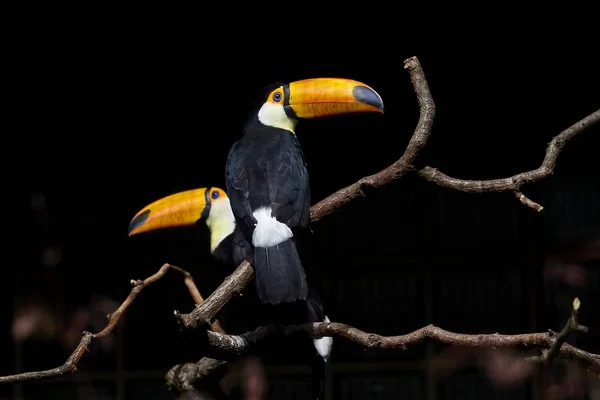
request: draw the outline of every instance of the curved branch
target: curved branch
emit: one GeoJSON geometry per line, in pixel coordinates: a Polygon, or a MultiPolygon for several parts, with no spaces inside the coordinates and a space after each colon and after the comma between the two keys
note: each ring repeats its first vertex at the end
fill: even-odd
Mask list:
{"type": "Polygon", "coordinates": [[[206,357],[195,363],[178,364],[174,366],[166,373],[165,378],[167,385],[170,390],[176,391],[182,394],[197,394],[200,390],[201,386],[204,391],[217,392],[221,391],[218,385],[219,380],[226,374],[229,366],[228,362],[206,357]]]}
{"type": "Polygon", "coordinates": [[[243,261],[232,274],[227,277],[223,282],[203,303],[198,305],[188,314],[182,314],[176,311],[175,314],[178,319],[180,324],[185,328],[192,329],[208,325],[212,322],[217,314],[221,309],[235,294],[239,294],[252,279],[254,275],[254,270],[248,261],[243,261]]]}
{"type": "MultiPolygon", "coordinates": [[[[117,310],[107,316],[109,321],[104,329],[97,333],[83,332],[82,337],[78,345],[63,365],[55,368],[46,370],[29,372],[6,376],[0,376],[0,384],[46,379],[60,376],[77,371],[77,365],[82,357],[88,349],[93,340],[104,338],[110,334],[116,326],[122,316],[138,295],[143,289],[161,279],[170,270],[174,270],[184,275],[184,281],[196,303],[202,303],[203,300],[195,284],[191,275],[186,271],[176,266],[168,264],[164,264],[155,274],[143,280],[130,280],[133,287],[127,297],[117,309],[117,310]]],[[[220,326],[217,324],[212,327],[217,331],[223,332],[220,326]]]]}
{"type": "Polygon", "coordinates": [[[433,325],[429,325],[407,334],[395,336],[384,336],[366,332],[345,324],[332,322],[310,323],[285,327],[263,326],[240,335],[230,335],[214,332],[207,332],[207,339],[210,355],[224,359],[231,359],[241,356],[253,346],[270,337],[277,335],[291,335],[303,332],[314,338],[326,336],[341,337],[356,343],[368,349],[397,349],[406,350],[409,346],[418,344],[428,339],[437,341],[444,344],[472,348],[487,348],[492,349],[505,348],[534,347],[546,349],[541,356],[527,358],[527,361],[537,363],[550,363],[554,357],[561,357],[579,360],[596,373],[600,373],[600,355],[587,352],[564,342],[573,331],[584,331],[588,329],[578,324],[576,317],[579,307],[579,300],[575,299],[571,317],[559,335],[550,332],[504,335],[496,333],[492,334],[467,334],[451,332],[433,325]]]}
{"type": "Polygon", "coordinates": [[[538,181],[545,178],[552,173],[556,165],[558,158],[566,143],[580,132],[596,124],[600,121],[600,110],[598,110],[572,125],[556,136],[552,140],[548,145],[544,159],[540,167],[530,171],[520,173],[506,178],[487,180],[467,180],[455,178],[446,175],[434,168],[427,166],[418,171],[418,175],[427,180],[443,187],[460,191],[472,193],[514,191],[518,199],[524,204],[538,211],[542,211],[543,207],[529,199],[523,194],[519,190],[523,184],[538,181]]]}
{"type": "Polygon", "coordinates": [[[369,187],[377,188],[390,183],[402,177],[413,168],[413,164],[419,153],[425,145],[430,135],[435,115],[436,107],[420,63],[416,57],[412,57],[404,61],[404,68],[408,71],[420,108],[420,116],[414,132],[401,158],[380,172],[363,178],[353,184],[339,190],[315,204],[311,208],[311,222],[313,223],[334,212],[342,206],[360,196],[365,197],[364,188],[369,187]]]}

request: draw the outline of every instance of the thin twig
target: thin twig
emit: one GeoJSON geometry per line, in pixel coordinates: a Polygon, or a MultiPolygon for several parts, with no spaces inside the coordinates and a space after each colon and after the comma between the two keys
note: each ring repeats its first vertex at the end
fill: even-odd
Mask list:
{"type": "Polygon", "coordinates": [[[517,193],[517,197],[521,203],[538,211],[541,211],[543,207],[529,199],[525,195],[519,191],[523,184],[541,180],[552,174],[557,162],[558,158],[566,143],[579,133],[596,124],[600,121],[600,111],[599,109],[581,120],[575,123],[553,138],[548,146],[541,166],[536,169],[514,175],[506,178],[487,180],[467,180],[455,178],[446,175],[434,168],[427,166],[418,171],[418,175],[429,181],[446,188],[466,192],[475,193],[490,192],[513,191],[517,193]]]}
{"type": "MultiPolygon", "coordinates": [[[[588,328],[578,323],[578,312],[581,304],[579,299],[575,298],[573,302],[573,308],[570,317],[561,331],[554,339],[552,345],[541,355],[532,359],[537,360],[538,358],[540,362],[545,362],[550,363],[560,352],[563,345],[571,334],[576,331],[587,332],[588,328]]],[[[600,364],[600,356],[591,355],[597,357],[600,364]]],[[[579,349],[573,348],[574,351],[579,349]]]]}
{"type": "MultiPolygon", "coordinates": [[[[195,284],[191,275],[186,271],[176,266],[168,264],[164,264],[155,274],[143,280],[131,280],[133,287],[127,297],[119,307],[113,313],[108,315],[108,322],[105,328],[101,331],[95,334],[85,331],[78,345],[63,365],[58,367],[46,370],[29,372],[6,376],[0,376],[0,384],[46,379],[60,376],[77,371],[77,365],[85,352],[88,351],[90,345],[93,340],[104,338],[110,334],[116,326],[122,316],[138,295],[143,289],[159,280],[166,274],[168,270],[174,270],[184,275],[184,281],[196,303],[202,302],[202,298],[195,284]]],[[[223,332],[219,325],[213,325],[214,329],[218,331],[223,332]]]]}
{"type": "Polygon", "coordinates": [[[540,204],[533,201],[526,196],[520,191],[516,191],[515,194],[516,198],[523,204],[539,212],[543,210],[543,206],[540,205],[540,204]]]}

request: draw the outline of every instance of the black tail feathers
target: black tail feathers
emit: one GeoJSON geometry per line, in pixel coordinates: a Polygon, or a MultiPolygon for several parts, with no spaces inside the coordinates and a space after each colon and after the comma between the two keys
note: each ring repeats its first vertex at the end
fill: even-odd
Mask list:
{"type": "Polygon", "coordinates": [[[325,397],[325,384],[327,372],[326,371],[326,362],[321,358],[317,356],[313,357],[312,367],[313,371],[312,378],[312,387],[313,397],[317,400],[323,400],[325,397]]]}
{"type": "MultiPolygon", "coordinates": [[[[318,400],[323,400],[325,393],[326,369],[326,365],[331,351],[333,339],[330,337],[324,337],[320,339],[313,339],[313,343],[316,351],[312,359],[313,379],[313,397],[318,400]]],[[[306,302],[309,322],[330,322],[324,311],[322,301],[316,292],[309,287],[306,302]]]]}
{"type": "Polygon", "coordinates": [[[267,248],[255,247],[254,252],[254,266],[257,291],[259,297],[262,303],[275,305],[284,302],[293,302],[299,300],[306,300],[308,290],[305,272],[295,245],[291,238],[277,245],[267,248]]]}
{"type": "Polygon", "coordinates": [[[308,289],[306,302],[307,304],[309,322],[323,322],[325,318],[325,315],[323,307],[323,303],[320,297],[316,291],[310,287],[308,289]]]}

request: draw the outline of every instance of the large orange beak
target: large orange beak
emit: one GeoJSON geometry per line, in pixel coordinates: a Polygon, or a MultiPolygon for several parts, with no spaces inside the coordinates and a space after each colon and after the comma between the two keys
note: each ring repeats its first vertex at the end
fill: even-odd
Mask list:
{"type": "Polygon", "coordinates": [[[141,210],[134,216],[129,225],[129,236],[154,230],[176,227],[190,226],[193,225],[202,218],[206,218],[210,209],[210,201],[209,194],[211,191],[207,188],[198,188],[177,193],[167,196],[148,205],[141,210]]]}
{"type": "Polygon", "coordinates": [[[361,112],[376,112],[383,113],[384,109],[383,101],[377,92],[362,82],[343,78],[314,78],[291,82],[288,88],[289,92],[284,95],[284,108],[287,115],[292,118],[305,119],[361,112]]]}

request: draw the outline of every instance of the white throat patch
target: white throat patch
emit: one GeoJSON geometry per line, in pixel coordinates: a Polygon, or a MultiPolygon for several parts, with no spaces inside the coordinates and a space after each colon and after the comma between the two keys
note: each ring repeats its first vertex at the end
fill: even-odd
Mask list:
{"type": "Polygon", "coordinates": [[[212,253],[222,240],[228,236],[234,231],[236,224],[235,218],[230,205],[230,200],[227,198],[222,198],[213,202],[212,201],[210,212],[206,222],[211,234],[210,242],[211,242],[210,248],[212,253]]]}
{"type": "Polygon", "coordinates": [[[282,104],[275,104],[270,102],[266,102],[261,108],[258,113],[258,118],[261,123],[267,126],[283,129],[287,130],[295,134],[295,128],[298,121],[295,119],[287,117],[282,104]]]}

